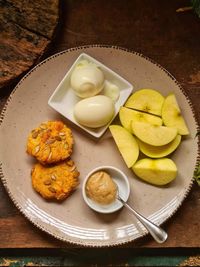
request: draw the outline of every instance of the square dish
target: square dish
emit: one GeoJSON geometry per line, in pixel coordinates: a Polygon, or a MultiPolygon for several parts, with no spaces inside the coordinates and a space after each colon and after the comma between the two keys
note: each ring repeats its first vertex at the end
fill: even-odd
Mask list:
{"type": "Polygon", "coordinates": [[[103,135],[110,124],[114,119],[118,113],[120,108],[126,101],[133,89],[133,86],[127,81],[119,75],[103,64],[92,57],[82,52],[79,57],[75,61],[58,86],[54,92],[49,99],[48,104],[50,106],[55,110],[61,114],[66,118],[78,126],[82,129],[96,138],[100,138],[103,135]],[[82,60],[86,60],[95,64],[101,69],[104,74],[106,80],[118,86],[120,91],[120,95],[118,99],[115,103],[115,112],[113,117],[111,121],[106,125],[102,127],[96,128],[90,128],[79,124],[75,119],[73,114],[74,106],[83,98],[80,98],[76,95],[71,87],[70,82],[70,77],[74,69],[82,60]]]}

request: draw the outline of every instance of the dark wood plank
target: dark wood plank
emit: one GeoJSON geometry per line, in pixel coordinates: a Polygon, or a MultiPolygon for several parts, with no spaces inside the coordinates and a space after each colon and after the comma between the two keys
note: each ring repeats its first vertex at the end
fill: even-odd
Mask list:
{"type": "Polygon", "coordinates": [[[15,23],[28,30],[44,37],[51,40],[54,34],[55,28],[58,22],[59,16],[59,1],[51,0],[37,0],[33,1],[29,0],[28,1],[8,0],[1,0],[1,12],[6,20],[15,23]]]}
{"type": "MultiPolygon", "coordinates": [[[[156,61],[171,72],[175,76],[187,93],[191,100],[197,115],[197,119],[200,124],[200,108],[199,104],[200,94],[200,37],[199,33],[200,27],[200,19],[191,11],[183,13],[176,13],[176,9],[188,5],[188,0],[152,0],[150,4],[147,0],[142,1],[138,0],[131,1],[127,0],[121,0],[117,1],[113,0],[63,0],[62,5],[62,25],[60,33],[49,55],[71,47],[82,45],[98,43],[121,46],[140,52],[156,61]]],[[[70,245],[57,240],[40,231],[21,215],[9,198],[0,183],[0,247],[47,248],[62,248],[70,245]]],[[[148,237],[127,245],[128,247],[155,248],[161,247],[170,248],[184,247],[189,248],[200,247],[200,219],[199,187],[195,183],[193,188],[181,207],[178,211],[169,221],[164,224],[164,228],[169,232],[169,238],[167,242],[161,245],[157,244],[148,237]]],[[[6,96],[0,100],[0,109],[6,101],[6,96]]]]}
{"type": "Polygon", "coordinates": [[[30,69],[33,65],[37,63],[48,47],[54,37],[55,30],[58,24],[59,12],[59,0],[36,1],[0,0],[0,33],[1,31],[0,40],[0,90],[6,89],[6,87],[17,79],[21,75],[30,69]]]}

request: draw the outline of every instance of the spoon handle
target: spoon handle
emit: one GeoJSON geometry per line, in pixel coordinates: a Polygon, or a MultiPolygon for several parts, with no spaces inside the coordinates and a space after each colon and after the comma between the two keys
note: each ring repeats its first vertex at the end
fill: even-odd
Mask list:
{"type": "Polygon", "coordinates": [[[133,213],[136,217],[145,227],[149,232],[156,242],[161,243],[165,242],[168,236],[166,232],[160,227],[156,225],[152,222],[140,214],[127,204],[124,200],[119,197],[118,196],[118,200],[121,201],[122,204],[133,213]]]}

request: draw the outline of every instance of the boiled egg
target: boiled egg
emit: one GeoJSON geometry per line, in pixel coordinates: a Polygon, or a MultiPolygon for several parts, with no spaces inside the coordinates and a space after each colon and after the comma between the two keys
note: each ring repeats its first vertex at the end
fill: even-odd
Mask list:
{"type": "Polygon", "coordinates": [[[91,97],[96,95],[103,89],[104,85],[104,75],[100,68],[95,64],[87,62],[88,61],[81,61],[75,68],[72,73],[70,78],[71,86],[74,91],[76,95],[82,98],[86,98],[91,97]]]}
{"type": "Polygon", "coordinates": [[[119,98],[120,94],[120,90],[118,86],[113,83],[106,80],[104,86],[104,88],[102,92],[104,95],[110,97],[114,102],[118,102],[117,101],[119,98]]]}
{"type": "Polygon", "coordinates": [[[81,100],[75,105],[74,110],[74,116],[76,121],[80,124],[84,126],[92,128],[96,128],[101,127],[107,124],[113,118],[115,109],[113,102],[109,97],[102,95],[98,95],[81,100]]]}

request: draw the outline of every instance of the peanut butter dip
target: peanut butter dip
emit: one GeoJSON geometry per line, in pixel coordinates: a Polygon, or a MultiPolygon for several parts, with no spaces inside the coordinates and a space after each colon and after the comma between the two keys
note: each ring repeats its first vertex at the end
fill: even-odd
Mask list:
{"type": "Polygon", "coordinates": [[[109,204],[115,200],[116,198],[116,194],[117,190],[116,185],[109,174],[103,171],[99,171],[91,175],[88,180],[86,186],[86,195],[93,200],[98,203],[103,204],[109,204]]]}

